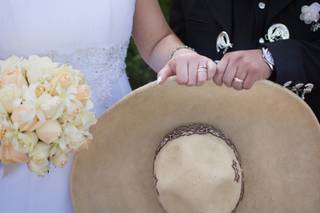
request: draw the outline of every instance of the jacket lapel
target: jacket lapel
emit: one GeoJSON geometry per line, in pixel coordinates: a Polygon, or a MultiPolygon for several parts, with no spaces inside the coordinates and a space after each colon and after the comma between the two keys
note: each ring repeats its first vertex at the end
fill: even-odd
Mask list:
{"type": "Polygon", "coordinates": [[[292,2],[296,0],[271,0],[270,7],[268,12],[267,23],[270,23],[275,16],[276,16],[292,2]]]}
{"type": "Polygon", "coordinates": [[[228,34],[231,34],[232,26],[232,0],[204,0],[207,2],[208,6],[210,9],[214,19],[217,21],[228,34]]]}

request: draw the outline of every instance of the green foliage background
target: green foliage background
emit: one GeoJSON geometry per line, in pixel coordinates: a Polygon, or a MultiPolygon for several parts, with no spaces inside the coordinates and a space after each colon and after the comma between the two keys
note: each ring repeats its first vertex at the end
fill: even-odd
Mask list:
{"type": "MultiPolygon", "coordinates": [[[[128,54],[126,59],[127,69],[127,74],[129,78],[130,83],[133,89],[137,88],[143,85],[156,79],[156,75],[155,74],[143,61],[139,55],[133,41],[132,39],[128,50],[128,54]]],[[[170,5],[170,0],[159,0],[160,5],[164,13],[166,18],[168,18],[170,5]]]]}

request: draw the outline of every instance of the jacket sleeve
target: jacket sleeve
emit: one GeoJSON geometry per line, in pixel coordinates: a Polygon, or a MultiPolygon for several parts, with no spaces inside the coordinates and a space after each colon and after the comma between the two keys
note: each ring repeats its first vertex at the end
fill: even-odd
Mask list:
{"type": "Polygon", "coordinates": [[[288,39],[290,40],[284,40],[272,43],[265,44],[271,53],[274,59],[275,63],[275,81],[278,83],[283,84],[288,81],[292,81],[296,83],[313,83],[318,90],[320,86],[320,40],[310,42],[288,39]]]}
{"type": "Polygon", "coordinates": [[[185,24],[184,12],[182,5],[183,7],[182,1],[184,0],[172,0],[170,19],[170,25],[173,30],[180,39],[184,42],[185,42],[185,31],[186,33],[185,24]]]}

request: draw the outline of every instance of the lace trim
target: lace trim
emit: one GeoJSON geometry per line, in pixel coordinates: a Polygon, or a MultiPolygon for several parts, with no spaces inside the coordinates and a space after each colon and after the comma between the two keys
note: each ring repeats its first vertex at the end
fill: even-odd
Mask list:
{"type": "Polygon", "coordinates": [[[86,77],[86,80],[90,86],[94,94],[97,98],[93,101],[99,102],[95,104],[101,104],[106,105],[111,94],[112,88],[112,84],[124,75],[125,75],[126,64],[125,63],[125,59],[129,42],[126,42],[120,45],[103,48],[96,48],[78,49],[71,53],[66,54],[55,51],[50,51],[45,55],[49,57],[55,62],[62,64],[68,64],[82,71],[86,77]]]}

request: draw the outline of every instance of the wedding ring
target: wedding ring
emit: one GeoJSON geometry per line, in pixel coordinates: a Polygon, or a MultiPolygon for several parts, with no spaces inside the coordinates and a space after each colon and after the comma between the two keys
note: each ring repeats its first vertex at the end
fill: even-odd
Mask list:
{"type": "Polygon", "coordinates": [[[241,84],[245,81],[236,77],[234,79],[235,83],[236,82],[241,84]]]}
{"type": "Polygon", "coordinates": [[[198,71],[199,72],[207,72],[208,70],[207,66],[199,66],[198,71]]]}
{"type": "Polygon", "coordinates": [[[199,65],[199,70],[200,68],[207,69],[207,65],[201,65],[200,67],[199,65]]]}

